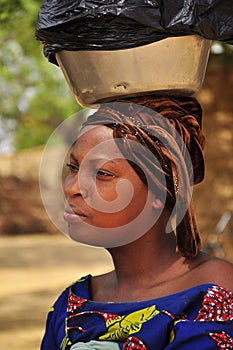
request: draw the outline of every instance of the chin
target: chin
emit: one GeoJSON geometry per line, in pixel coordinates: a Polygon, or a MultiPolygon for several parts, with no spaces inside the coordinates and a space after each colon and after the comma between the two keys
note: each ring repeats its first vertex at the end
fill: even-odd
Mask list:
{"type": "Polygon", "coordinates": [[[77,224],[79,225],[71,224],[73,225],[69,225],[68,230],[69,237],[75,242],[91,246],[100,247],[105,247],[103,238],[101,234],[101,228],[96,228],[92,226],[88,225],[83,225],[77,224]]]}
{"type": "Polygon", "coordinates": [[[69,225],[69,229],[68,232],[71,239],[76,242],[87,245],[96,247],[109,248],[113,248],[123,246],[135,241],[145,233],[139,232],[138,231],[135,236],[135,230],[129,230],[127,225],[121,227],[111,228],[104,228],[96,227],[89,225],[77,225],[71,224],[73,225],[69,225]],[[128,233],[131,232],[131,234],[128,233]]]}

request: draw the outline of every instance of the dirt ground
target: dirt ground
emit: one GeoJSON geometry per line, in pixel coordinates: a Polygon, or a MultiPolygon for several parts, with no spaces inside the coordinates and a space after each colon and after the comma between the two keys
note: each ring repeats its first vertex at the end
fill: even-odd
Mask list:
{"type": "Polygon", "coordinates": [[[39,349],[39,345],[43,334],[46,314],[48,310],[60,292],[71,283],[80,277],[89,273],[96,274],[109,271],[111,268],[111,260],[104,250],[97,248],[86,247],[73,242],[64,236],[60,235],[51,236],[40,234],[37,234],[28,236],[0,237],[0,273],[1,277],[0,300],[1,317],[0,324],[0,349],[22,350],[32,350],[39,349]]]}
{"type": "MultiPolygon", "coordinates": [[[[38,170],[41,153],[41,149],[21,152],[13,157],[8,156],[0,157],[0,273],[1,277],[0,298],[1,317],[0,324],[0,341],[1,349],[22,350],[38,350],[42,335],[47,311],[60,291],[77,278],[88,273],[97,274],[111,269],[111,261],[105,250],[78,245],[57,232],[55,228],[48,219],[42,205],[38,187],[38,170]]],[[[212,69],[208,71],[204,86],[197,96],[204,109],[203,126],[207,137],[205,150],[206,164],[206,180],[194,190],[194,202],[199,225],[202,234],[204,246],[208,241],[213,245],[218,235],[212,235],[220,218],[225,213],[233,214],[233,82],[233,69],[212,69]]],[[[233,262],[233,220],[232,217],[219,239],[216,248],[221,247],[226,259],[233,262]]]]}

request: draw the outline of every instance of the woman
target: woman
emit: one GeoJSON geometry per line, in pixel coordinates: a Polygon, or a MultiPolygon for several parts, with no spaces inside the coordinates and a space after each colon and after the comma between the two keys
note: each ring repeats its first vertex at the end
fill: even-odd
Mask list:
{"type": "Polygon", "coordinates": [[[232,305],[233,275],[233,268],[230,263],[214,258],[200,251],[200,239],[194,216],[190,195],[191,183],[199,183],[204,177],[204,163],[202,150],[204,145],[204,139],[201,129],[201,108],[194,98],[139,97],[128,101],[124,100],[111,104],[103,104],[85,123],[70,155],[69,170],[64,186],[66,205],[64,217],[68,224],[70,237],[77,241],[88,244],[106,247],[112,257],[115,267],[114,271],[98,276],[87,276],[80,279],[61,294],[48,316],[46,332],[42,344],[42,350],[69,349],[154,349],[230,349],[233,345],[233,309],[232,305]]]}

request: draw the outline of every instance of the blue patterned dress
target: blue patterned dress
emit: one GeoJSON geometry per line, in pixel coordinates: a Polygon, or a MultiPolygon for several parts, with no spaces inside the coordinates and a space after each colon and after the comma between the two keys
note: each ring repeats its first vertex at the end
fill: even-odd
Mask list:
{"type": "Polygon", "coordinates": [[[90,275],[82,278],[67,288],[60,296],[48,314],[46,330],[41,346],[41,350],[127,350],[169,350],[173,349],[186,350],[190,349],[195,350],[233,349],[233,293],[218,285],[204,284],[167,296],[150,300],[137,302],[95,302],[90,299],[90,275]]]}

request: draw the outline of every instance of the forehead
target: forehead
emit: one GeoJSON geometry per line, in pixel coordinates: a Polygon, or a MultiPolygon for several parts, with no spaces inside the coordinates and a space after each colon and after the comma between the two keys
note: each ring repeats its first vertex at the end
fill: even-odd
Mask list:
{"type": "Polygon", "coordinates": [[[110,127],[102,126],[87,126],[82,129],[75,144],[73,151],[74,154],[81,159],[85,157],[92,158],[98,158],[102,157],[110,160],[118,157],[122,158],[122,154],[117,146],[115,141],[113,137],[113,131],[110,127]]]}

